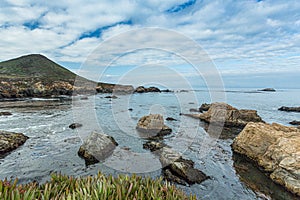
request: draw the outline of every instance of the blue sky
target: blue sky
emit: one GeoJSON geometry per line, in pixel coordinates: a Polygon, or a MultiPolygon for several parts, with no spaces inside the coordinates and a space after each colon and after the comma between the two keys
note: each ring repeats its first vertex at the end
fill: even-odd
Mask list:
{"type": "MultiPolygon", "coordinates": [[[[11,0],[1,0],[0,5],[0,61],[32,53],[40,53],[78,73],[80,65],[85,62],[89,55],[103,42],[127,31],[148,27],[154,27],[163,28],[177,32],[197,42],[213,61],[223,78],[226,86],[231,87],[256,87],[299,88],[300,66],[300,4],[298,0],[269,0],[264,1],[246,0],[237,1],[225,0],[220,1],[206,0],[144,1],[140,0],[130,1],[104,1],[92,0],[87,2],[83,0],[55,1],[11,0]]],[[[143,51],[138,54],[133,53],[106,73],[106,81],[117,82],[124,71],[138,65],[152,63],[156,59],[161,59],[164,66],[173,66],[183,75],[192,80],[196,78],[189,66],[182,63],[174,64],[169,54],[164,56],[169,59],[162,58],[161,54],[143,51]]],[[[158,68],[156,66],[156,71],[148,72],[148,76],[155,76],[158,68]]],[[[176,41],[168,40],[171,45],[176,45],[176,41]]]]}

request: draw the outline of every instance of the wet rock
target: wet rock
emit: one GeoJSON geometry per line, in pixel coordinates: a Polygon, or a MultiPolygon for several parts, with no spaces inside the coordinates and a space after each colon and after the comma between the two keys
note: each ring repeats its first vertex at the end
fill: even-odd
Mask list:
{"type": "Polygon", "coordinates": [[[113,95],[111,96],[106,96],[105,98],[115,99],[119,98],[117,96],[113,95]]]}
{"type": "Polygon", "coordinates": [[[259,115],[258,115],[256,110],[249,110],[243,109],[239,110],[225,103],[212,103],[208,111],[204,113],[199,115],[200,120],[204,121],[208,123],[222,124],[223,122],[225,127],[239,127],[243,128],[244,127],[250,122],[263,122],[263,121],[259,115]]]}
{"type": "Polygon", "coordinates": [[[84,126],[82,124],[78,123],[71,123],[73,124],[69,125],[69,128],[74,129],[84,126]]]}
{"type": "Polygon", "coordinates": [[[297,195],[300,196],[300,130],[296,128],[280,125],[275,123],[271,124],[259,123],[249,123],[238,136],[234,140],[232,147],[235,152],[245,155],[256,162],[261,168],[269,173],[272,180],[283,186],[288,190],[297,195]]]}
{"type": "Polygon", "coordinates": [[[208,111],[211,105],[211,104],[204,103],[200,106],[199,111],[200,112],[208,111]]]}
{"type": "Polygon", "coordinates": [[[292,120],[294,121],[289,122],[289,124],[294,125],[300,125],[300,121],[292,120]]]}
{"type": "Polygon", "coordinates": [[[166,120],[169,121],[177,121],[177,120],[171,117],[167,117],[166,120]]]}
{"type": "Polygon", "coordinates": [[[278,109],[278,110],[282,111],[291,112],[300,112],[300,107],[289,107],[283,106],[278,109]]]}
{"type": "Polygon", "coordinates": [[[258,90],[259,91],[273,92],[277,91],[273,88],[266,88],[258,90]]]}
{"type": "Polygon", "coordinates": [[[28,137],[21,133],[17,133],[4,131],[0,131],[0,155],[2,155],[11,151],[17,148],[21,145],[24,144],[29,137],[28,137]]]}
{"type": "Polygon", "coordinates": [[[134,92],[137,93],[141,93],[156,92],[160,92],[162,91],[158,88],[154,87],[145,88],[144,86],[140,86],[136,88],[134,92]]]}
{"type": "Polygon", "coordinates": [[[85,159],[87,165],[96,163],[110,156],[115,148],[118,144],[114,139],[113,137],[107,135],[102,133],[92,132],[91,134],[84,142],[80,147],[78,154],[81,157],[85,159]]]}
{"type": "Polygon", "coordinates": [[[8,116],[13,114],[9,112],[0,112],[0,116],[8,116]]]}
{"type": "Polygon", "coordinates": [[[161,90],[161,92],[165,92],[169,93],[170,92],[174,92],[174,91],[167,89],[163,89],[165,90],[161,90]]]}
{"type": "Polygon", "coordinates": [[[88,97],[86,96],[84,96],[79,99],[83,100],[88,100],[88,97]]]}
{"type": "Polygon", "coordinates": [[[159,114],[151,114],[147,116],[143,116],[138,122],[137,127],[136,127],[138,131],[148,134],[148,137],[157,137],[155,136],[161,137],[166,135],[171,134],[172,131],[173,130],[164,124],[163,116],[159,114]]]}
{"type": "Polygon", "coordinates": [[[128,111],[133,111],[133,109],[131,108],[129,108],[128,111]]]}
{"type": "Polygon", "coordinates": [[[199,109],[192,108],[188,110],[191,112],[199,112],[199,109]]]}
{"type": "Polygon", "coordinates": [[[188,184],[200,183],[208,178],[204,173],[199,170],[194,168],[194,162],[190,160],[184,159],[183,159],[181,155],[172,149],[172,148],[161,142],[153,141],[148,141],[142,146],[146,149],[148,149],[155,154],[159,156],[159,159],[163,167],[162,171],[165,178],[170,181],[185,185],[188,184]]]}

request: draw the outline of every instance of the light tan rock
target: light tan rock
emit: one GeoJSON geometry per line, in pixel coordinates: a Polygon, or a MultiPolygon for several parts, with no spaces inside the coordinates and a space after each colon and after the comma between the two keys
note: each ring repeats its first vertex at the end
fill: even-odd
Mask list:
{"type": "Polygon", "coordinates": [[[164,122],[163,116],[159,114],[149,114],[151,115],[144,116],[139,120],[136,128],[141,132],[149,134],[146,136],[148,137],[158,137],[170,134],[172,131],[172,129],[165,125],[164,122]]]}
{"type": "Polygon", "coordinates": [[[234,151],[245,155],[253,160],[266,171],[269,172],[272,180],[282,185],[292,192],[300,196],[300,130],[293,127],[289,127],[277,124],[253,123],[250,122],[235,139],[232,145],[234,151]]]}

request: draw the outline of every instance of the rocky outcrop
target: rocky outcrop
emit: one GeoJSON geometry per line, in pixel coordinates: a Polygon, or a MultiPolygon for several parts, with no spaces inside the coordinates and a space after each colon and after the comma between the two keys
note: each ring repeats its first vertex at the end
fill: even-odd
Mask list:
{"type": "Polygon", "coordinates": [[[170,134],[172,131],[172,129],[165,125],[164,122],[163,116],[159,114],[149,114],[151,115],[144,116],[139,120],[136,129],[137,127],[137,130],[143,133],[146,133],[148,138],[155,137],[162,137],[162,136],[170,134]]]}
{"type": "Polygon", "coordinates": [[[0,116],[8,116],[12,115],[12,113],[5,111],[4,112],[0,112],[0,116]]]}
{"type": "Polygon", "coordinates": [[[3,155],[17,148],[21,145],[24,144],[29,137],[28,137],[21,133],[17,133],[4,131],[0,131],[0,155],[3,155]]]}
{"type": "Polygon", "coordinates": [[[225,103],[212,103],[208,111],[204,113],[199,115],[199,118],[203,121],[207,122],[208,123],[220,124],[224,123],[225,128],[226,127],[238,127],[242,128],[246,126],[248,122],[263,122],[263,121],[259,115],[258,115],[256,110],[247,110],[243,109],[239,110],[225,103]]]}
{"type": "Polygon", "coordinates": [[[282,111],[291,112],[300,112],[300,107],[289,107],[283,106],[278,109],[278,110],[282,111]]]}
{"type": "Polygon", "coordinates": [[[204,103],[200,106],[199,111],[200,113],[201,111],[201,113],[205,111],[208,111],[211,105],[211,104],[204,103]]]}
{"type": "Polygon", "coordinates": [[[69,128],[74,129],[81,127],[82,127],[82,124],[78,123],[73,123],[69,125],[69,128]]]}
{"type": "Polygon", "coordinates": [[[149,141],[142,146],[146,149],[148,149],[151,151],[155,154],[159,156],[160,161],[163,167],[163,174],[166,179],[170,181],[185,185],[187,184],[191,184],[200,183],[207,179],[208,178],[204,173],[199,170],[194,168],[194,163],[193,161],[182,158],[182,156],[168,146],[160,142],[150,141],[149,141]]]}
{"type": "Polygon", "coordinates": [[[289,122],[289,124],[294,125],[300,125],[300,121],[292,120],[294,121],[289,122]]]}
{"type": "Polygon", "coordinates": [[[102,83],[98,83],[97,88],[96,86],[96,91],[99,93],[111,93],[120,94],[124,93],[125,94],[129,94],[134,92],[134,87],[131,85],[122,85],[114,84],[102,83]]]}
{"type": "Polygon", "coordinates": [[[160,89],[156,87],[152,87],[146,88],[144,86],[140,86],[138,87],[133,91],[136,93],[141,93],[156,92],[161,92],[161,90],[160,89]]]}
{"type": "Polygon", "coordinates": [[[249,123],[238,136],[234,140],[232,147],[235,152],[245,155],[256,162],[264,170],[270,174],[270,178],[277,183],[283,186],[300,197],[300,130],[296,128],[283,126],[275,123],[271,124],[261,123],[249,123]]]}
{"type": "Polygon", "coordinates": [[[107,135],[102,133],[92,132],[91,134],[84,142],[80,147],[78,154],[81,157],[85,159],[87,165],[96,163],[110,156],[113,152],[113,151],[118,144],[114,139],[113,137],[107,135]]]}
{"type": "Polygon", "coordinates": [[[277,91],[273,88],[266,88],[258,90],[259,91],[273,92],[275,92],[277,91]]]}

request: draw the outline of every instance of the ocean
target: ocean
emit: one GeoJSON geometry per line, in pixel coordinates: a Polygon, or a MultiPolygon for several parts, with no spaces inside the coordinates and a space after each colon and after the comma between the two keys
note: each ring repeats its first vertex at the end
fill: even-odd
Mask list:
{"type": "Polygon", "coordinates": [[[149,93],[126,95],[117,95],[117,99],[104,98],[111,94],[98,94],[90,97],[86,100],[79,97],[70,98],[50,99],[24,99],[20,101],[0,101],[0,111],[10,111],[13,116],[0,116],[0,130],[20,132],[30,137],[25,144],[3,158],[0,158],[0,179],[18,177],[20,184],[32,181],[44,182],[50,179],[50,174],[56,172],[76,176],[95,175],[99,170],[106,174],[127,174],[136,173],[143,176],[157,177],[161,175],[161,170],[156,157],[147,150],[143,149],[143,144],[146,140],[135,128],[138,121],[141,117],[150,113],[157,113],[162,114],[164,118],[171,117],[178,121],[164,121],[173,131],[171,135],[165,137],[164,142],[183,155],[183,157],[195,161],[195,166],[211,178],[202,183],[189,186],[178,186],[188,193],[196,194],[199,199],[296,199],[295,197],[273,182],[252,163],[243,157],[235,154],[231,151],[232,138],[218,138],[212,141],[210,135],[205,132],[203,123],[198,120],[181,115],[179,113],[189,113],[190,108],[199,108],[202,103],[210,103],[214,101],[223,101],[239,109],[255,109],[266,123],[279,123],[285,125],[294,120],[300,120],[300,113],[284,112],[277,110],[282,106],[299,106],[300,89],[282,89],[275,92],[258,92],[253,88],[232,88],[225,91],[208,91],[204,89],[193,91],[178,91],[167,93],[149,93]],[[78,150],[84,138],[93,130],[103,132],[114,137],[119,144],[113,155],[105,161],[92,165],[86,166],[84,160],[77,155],[78,150]],[[67,127],[74,122],[82,123],[83,127],[73,130],[67,127]]]}

